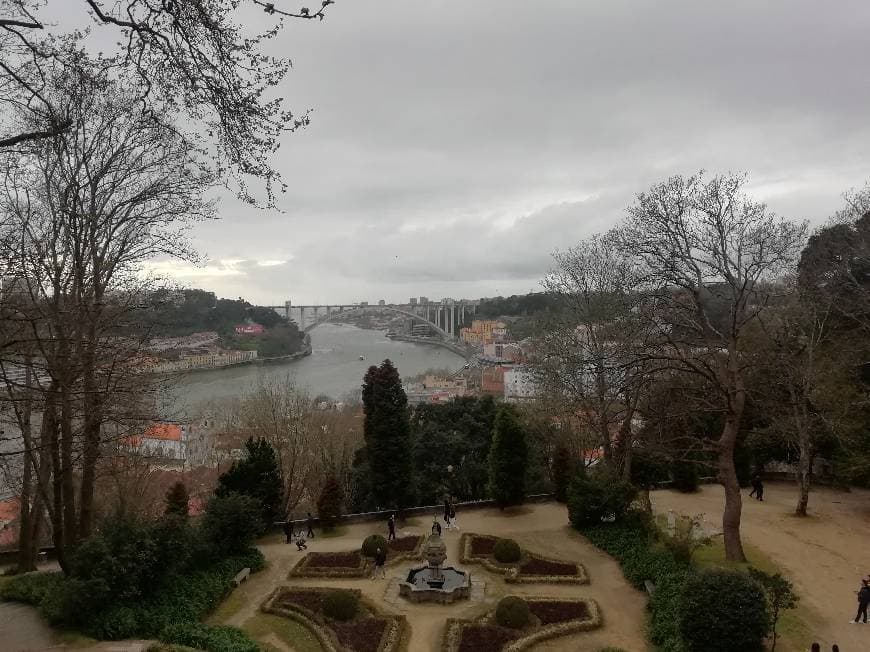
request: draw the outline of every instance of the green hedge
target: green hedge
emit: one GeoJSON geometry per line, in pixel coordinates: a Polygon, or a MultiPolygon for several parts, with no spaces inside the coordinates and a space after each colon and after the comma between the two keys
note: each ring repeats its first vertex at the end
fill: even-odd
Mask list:
{"type": "MultiPolygon", "coordinates": [[[[93,613],[80,613],[76,628],[88,636],[105,640],[115,640],[127,638],[157,638],[170,626],[196,622],[213,610],[232,588],[232,579],[242,568],[249,567],[254,572],[262,569],[266,563],[261,552],[252,548],[247,553],[210,564],[207,568],[169,578],[152,597],[132,603],[118,605],[93,613]]],[[[38,606],[51,623],[64,623],[64,614],[70,612],[69,603],[75,595],[74,580],[69,580],[59,573],[30,573],[13,578],[0,589],[0,598],[24,602],[38,606]]],[[[234,651],[255,648],[230,648],[234,651]]]]}
{"type": "Polygon", "coordinates": [[[161,634],[160,639],[162,643],[181,645],[207,652],[260,652],[259,646],[254,642],[242,631],[234,627],[222,626],[213,627],[197,623],[178,623],[166,627],[161,634]]]}
{"type": "Polygon", "coordinates": [[[678,626],[678,609],[682,588],[692,571],[688,565],[675,559],[669,551],[659,546],[654,537],[654,531],[643,515],[633,515],[622,522],[603,524],[580,530],[593,544],[619,561],[626,579],[636,588],[644,590],[644,582],[649,579],[656,587],[649,603],[651,618],[649,633],[650,639],[660,652],[686,652],[678,626]]]}

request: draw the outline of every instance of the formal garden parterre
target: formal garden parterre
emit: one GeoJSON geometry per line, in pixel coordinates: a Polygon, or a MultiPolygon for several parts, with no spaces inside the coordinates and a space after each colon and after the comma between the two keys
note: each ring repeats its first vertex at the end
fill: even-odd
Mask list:
{"type": "Polygon", "coordinates": [[[288,575],[292,578],[310,578],[314,577],[335,578],[363,578],[371,574],[373,563],[372,559],[374,550],[378,546],[385,546],[387,550],[387,564],[392,565],[405,561],[420,559],[424,539],[423,535],[410,535],[397,538],[388,542],[379,535],[373,535],[365,540],[360,550],[337,552],[309,552],[296,563],[288,575]]]}
{"type": "Polygon", "coordinates": [[[372,602],[363,598],[359,589],[335,589],[319,587],[278,587],[262,605],[262,611],[291,619],[307,627],[316,637],[326,652],[392,652],[400,649],[403,639],[409,632],[406,616],[398,616],[384,613],[372,602]],[[330,600],[336,598],[345,601],[349,607],[340,612],[334,612],[330,607],[330,600]]]}
{"type": "Polygon", "coordinates": [[[501,600],[498,608],[472,620],[455,618],[448,619],[442,642],[442,652],[517,652],[530,649],[540,642],[558,637],[595,629],[601,626],[602,622],[598,606],[594,600],[521,596],[509,596],[501,600]],[[502,620],[502,606],[521,607],[520,613],[524,614],[519,621],[502,620]]]}
{"type": "Polygon", "coordinates": [[[490,571],[504,576],[506,582],[513,583],[589,584],[588,573],[581,564],[574,562],[552,559],[533,553],[520,547],[511,540],[488,535],[473,533],[463,533],[460,543],[461,562],[467,564],[479,564],[490,571]],[[508,551],[508,555],[499,557],[500,542],[509,543],[504,548],[508,551]]]}

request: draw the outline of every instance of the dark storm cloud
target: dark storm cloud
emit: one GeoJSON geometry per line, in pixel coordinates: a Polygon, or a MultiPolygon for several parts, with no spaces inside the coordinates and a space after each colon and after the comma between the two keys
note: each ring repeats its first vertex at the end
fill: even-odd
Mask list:
{"type": "Polygon", "coordinates": [[[281,93],[296,110],[314,108],[309,129],[287,138],[274,162],[290,185],[281,214],[260,212],[229,198],[222,203],[220,222],[205,224],[196,232],[198,244],[215,262],[195,274],[179,269],[181,280],[261,301],[334,301],[400,299],[415,295],[466,297],[533,290],[550,265],[550,252],[615,223],[636,192],[676,172],[747,170],[755,193],[783,215],[820,222],[840,205],[839,194],[870,176],[866,35],[870,32],[870,4],[864,0],[820,3],[811,0],[745,1],[722,3],[653,0],[612,2],[494,0],[474,2],[405,0],[339,0],[323,23],[292,23],[272,44],[276,53],[292,55],[295,65],[281,93]]]}

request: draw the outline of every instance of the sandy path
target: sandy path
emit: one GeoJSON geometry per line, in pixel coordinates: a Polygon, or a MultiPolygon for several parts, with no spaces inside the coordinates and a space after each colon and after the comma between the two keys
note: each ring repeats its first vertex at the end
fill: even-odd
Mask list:
{"type": "MultiPolygon", "coordinates": [[[[460,603],[449,606],[400,604],[396,607],[383,601],[389,581],[363,579],[355,580],[287,579],[287,572],[301,556],[294,545],[284,545],[279,537],[271,537],[260,544],[269,564],[266,570],[253,576],[238,589],[244,599],[242,607],[223,621],[238,626],[256,613],[260,604],[276,586],[282,584],[356,587],[388,612],[406,614],[411,625],[412,635],[409,649],[415,652],[439,651],[444,622],[449,617],[470,617],[494,605],[500,597],[508,593],[551,596],[591,597],[599,603],[606,624],[600,630],[557,639],[534,648],[541,651],[568,650],[582,652],[594,652],[607,645],[622,647],[631,652],[645,652],[647,648],[644,631],[646,619],[646,597],[625,582],[617,564],[568,528],[565,507],[553,503],[523,507],[514,514],[505,517],[496,510],[471,511],[458,515],[462,530],[513,537],[533,551],[554,557],[580,561],[590,574],[591,584],[586,586],[558,585],[506,585],[501,577],[490,574],[475,565],[470,566],[473,577],[486,581],[486,601],[482,604],[460,603]]],[[[310,551],[338,551],[357,548],[365,536],[385,528],[374,523],[351,525],[343,536],[332,538],[316,537],[309,545],[310,551]]],[[[460,533],[444,532],[448,548],[448,564],[458,565],[460,533]]],[[[403,529],[407,533],[428,533],[428,519],[420,519],[403,529]]],[[[394,568],[388,567],[388,578],[399,576],[407,564],[394,568]]]]}
{"type": "MultiPolygon", "coordinates": [[[[794,516],[793,511],[797,496],[794,485],[786,483],[770,483],[765,486],[765,502],[758,502],[744,494],[742,528],[743,538],[773,559],[793,581],[809,614],[811,629],[824,650],[830,650],[831,644],[838,643],[842,652],[864,652],[870,649],[870,626],[849,624],[857,606],[855,594],[861,578],[870,572],[870,492],[863,490],[845,492],[822,488],[812,491],[809,506],[811,516],[804,518],[794,516]]],[[[652,498],[656,511],[663,512],[672,509],[685,514],[704,513],[707,520],[716,525],[721,518],[723,498],[721,487],[712,485],[695,494],[682,494],[670,491],[654,491],[652,498]]],[[[806,641],[798,650],[808,649],[811,641],[806,641]]]]}

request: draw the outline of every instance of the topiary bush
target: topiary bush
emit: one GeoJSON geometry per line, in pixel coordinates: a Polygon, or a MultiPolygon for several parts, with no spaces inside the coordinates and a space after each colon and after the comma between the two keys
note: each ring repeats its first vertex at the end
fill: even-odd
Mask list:
{"type": "Polygon", "coordinates": [[[576,474],[569,492],[568,507],[570,523],[577,529],[598,524],[604,519],[612,517],[616,521],[622,520],[628,512],[637,493],[637,488],[604,467],[591,472],[582,469],[576,474]]]}
{"type": "Polygon", "coordinates": [[[493,555],[497,561],[506,564],[518,562],[522,556],[522,550],[518,544],[513,539],[498,539],[495,544],[493,550],[493,555]]]}
{"type": "Polygon", "coordinates": [[[377,549],[386,550],[387,546],[387,541],[383,536],[376,534],[367,536],[363,543],[361,549],[362,554],[367,557],[372,558],[376,557],[377,549]]]}
{"type": "Polygon", "coordinates": [[[745,572],[715,569],[705,571],[689,576],[682,588],[679,599],[677,613],[680,633],[684,641],[687,652],[761,652],[769,623],[766,598],[762,586],[745,572]]]}
{"type": "Polygon", "coordinates": [[[498,624],[502,626],[514,629],[521,629],[525,627],[530,623],[531,617],[531,613],[527,603],[521,598],[514,596],[509,596],[500,600],[497,606],[495,617],[498,624]]]}
{"type": "Polygon", "coordinates": [[[346,621],[350,620],[357,614],[359,603],[359,599],[357,595],[351,591],[343,590],[338,590],[329,592],[324,598],[322,607],[323,613],[328,617],[340,621],[346,621]]]}
{"type": "Polygon", "coordinates": [[[699,480],[698,469],[696,463],[690,460],[674,460],[671,466],[672,486],[680,492],[689,493],[693,493],[697,491],[699,487],[699,480]]]}

